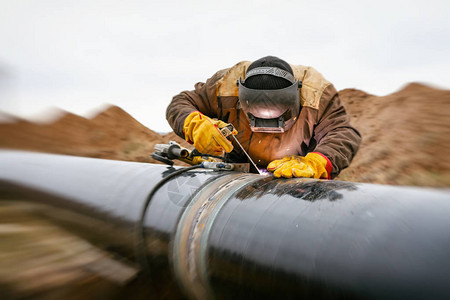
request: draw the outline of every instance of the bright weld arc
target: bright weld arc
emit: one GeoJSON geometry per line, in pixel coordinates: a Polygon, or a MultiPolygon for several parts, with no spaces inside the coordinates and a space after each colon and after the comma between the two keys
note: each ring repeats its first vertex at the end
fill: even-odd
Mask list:
{"type": "Polygon", "coordinates": [[[261,168],[263,169],[258,169],[259,171],[259,175],[268,175],[271,173],[266,170],[268,169],[261,168]]]}

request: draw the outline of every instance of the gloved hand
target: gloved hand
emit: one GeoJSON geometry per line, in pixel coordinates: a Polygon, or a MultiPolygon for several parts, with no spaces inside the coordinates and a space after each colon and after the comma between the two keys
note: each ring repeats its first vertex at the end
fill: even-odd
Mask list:
{"type": "MultiPolygon", "coordinates": [[[[226,137],[221,134],[220,129],[226,127],[228,124],[222,121],[212,119],[197,111],[195,111],[188,115],[184,122],[183,129],[186,141],[194,145],[195,149],[204,154],[221,155],[224,151],[228,153],[233,150],[232,144],[226,137]]],[[[232,134],[236,136],[237,132],[234,128],[232,134]]]]}
{"type": "Polygon", "coordinates": [[[211,157],[207,158],[203,158],[202,156],[192,156],[194,157],[179,158],[177,159],[184,162],[194,166],[194,165],[198,165],[206,161],[213,162],[217,162],[220,160],[211,157]]]}
{"type": "Polygon", "coordinates": [[[286,156],[279,160],[275,160],[270,163],[267,168],[268,172],[273,172],[274,176],[278,178],[281,177],[289,178],[296,177],[318,178],[322,178],[329,179],[329,173],[327,170],[327,163],[330,172],[332,167],[328,160],[322,155],[317,153],[308,153],[305,157],[299,156],[286,156]]]}

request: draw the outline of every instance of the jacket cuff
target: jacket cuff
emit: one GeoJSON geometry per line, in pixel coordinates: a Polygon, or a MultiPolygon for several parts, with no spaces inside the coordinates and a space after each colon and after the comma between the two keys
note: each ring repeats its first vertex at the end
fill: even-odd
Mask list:
{"type": "Polygon", "coordinates": [[[333,166],[330,160],[323,154],[319,152],[311,152],[317,154],[321,156],[326,159],[327,162],[325,168],[327,172],[328,176],[327,180],[328,179],[331,179],[331,174],[333,167],[333,166]]]}

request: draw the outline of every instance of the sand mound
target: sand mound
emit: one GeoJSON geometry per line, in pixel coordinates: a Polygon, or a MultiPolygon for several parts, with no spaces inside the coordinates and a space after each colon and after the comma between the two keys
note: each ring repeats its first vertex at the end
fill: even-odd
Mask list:
{"type": "Polygon", "coordinates": [[[33,123],[22,120],[0,124],[0,147],[54,153],[100,158],[144,162],[155,162],[150,156],[153,151],[154,145],[158,143],[166,143],[170,140],[175,140],[185,146],[189,145],[183,140],[173,134],[163,136],[151,130],[144,126],[119,107],[111,106],[91,119],[87,119],[70,113],[63,113],[61,118],[52,123],[46,124],[33,123]]]}
{"type": "Polygon", "coordinates": [[[359,90],[351,89],[346,89],[339,92],[341,98],[344,102],[347,110],[351,116],[353,125],[359,130],[363,138],[361,147],[350,167],[340,174],[339,179],[344,180],[402,185],[439,186],[450,186],[450,91],[438,89],[416,83],[412,83],[397,92],[383,97],[373,96],[359,90]]]}

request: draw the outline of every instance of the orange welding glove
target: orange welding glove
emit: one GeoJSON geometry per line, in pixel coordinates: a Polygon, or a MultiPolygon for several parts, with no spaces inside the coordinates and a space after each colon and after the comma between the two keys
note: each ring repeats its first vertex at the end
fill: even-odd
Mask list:
{"type": "MultiPolygon", "coordinates": [[[[212,119],[197,111],[195,111],[188,115],[184,122],[183,129],[186,141],[194,145],[195,149],[204,154],[221,155],[224,151],[228,153],[233,150],[232,144],[219,130],[229,125],[222,121],[212,119]]],[[[236,136],[237,132],[234,128],[232,134],[236,136]]]]}
{"type": "Polygon", "coordinates": [[[329,179],[332,168],[331,162],[323,155],[317,152],[310,152],[305,157],[299,156],[286,156],[279,160],[275,160],[270,163],[267,168],[268,172],[273,172],[274,176],[278,178],[280,177],[289,178],[295,177],[320,178],[329,179]]]}

